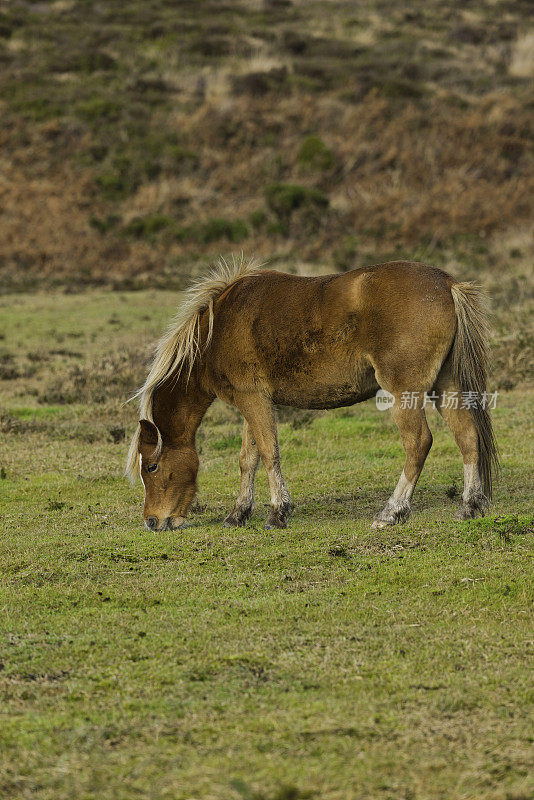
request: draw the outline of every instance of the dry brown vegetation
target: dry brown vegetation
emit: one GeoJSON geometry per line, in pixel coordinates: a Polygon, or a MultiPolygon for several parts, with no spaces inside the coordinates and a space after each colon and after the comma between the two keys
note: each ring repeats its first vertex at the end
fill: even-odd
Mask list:
{"type": "Polygon", "coordinates": [[[220,251],[242,249],[283,268],[299,270],[343,270],[389,258],[410,257],[441,265],[462,277],[481,279],[491,292],[495,312],[496,356],[500,385],[511,386],[526,379],[534,364],[528,316],[532,311],[532,286],[534,165],[531,84],[534,68],[529,52],[528,2],[413,2],[313,2],[169,2],[102,4],[92,1],[31,4],[23,1],[3,5],[0,15],[0,59],[5,80],[1,95],[0,282],[9,291],[59,285],[75,291],[86,285],[179,287],[220,251]]]}

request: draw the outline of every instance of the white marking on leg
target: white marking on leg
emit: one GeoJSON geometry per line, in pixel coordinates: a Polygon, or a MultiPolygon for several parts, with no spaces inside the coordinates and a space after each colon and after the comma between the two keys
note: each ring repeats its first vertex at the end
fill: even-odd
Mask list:
{"type": "Polygon", "coordinates": [[[409,516],[411,509],[410,501],[414,491],[415,485],[408,481],[403,470],[396,487],[393,493],[382,510],[372,524],[372,529],[379,530],[389,525],[393,525],[398,522],[405,521],[409,516]]]}
{"type": "Polygon", "coordinates": [[[254,487],[256,467],[250,468],[243,472],[241,476],[240,489],[236,501],[236,508],[252,508],[254,504],[254,498],[255,494],[254,487]]]}
{"type": "Polygon", "coordinates": [[[415,485],[408,481],[403,470],[396,487],[390,499],[390,502],[402,501],[405,500],[410,501],[414,491],[415,485]]]}
{"type": "Polygon", "coordinates": [[[489,505],[489,501],[484,494],[477,464],[468,464],[464,463],[464,490],[462,498],[462,504],[455,517],[460,520],[470,519],[480,515],[484,515],[489,505]]]}
{"type": "Polygon", "coordinates": [[[275,463],[268,472],[268,478],[271,495],[271,503],[272,507],[277,509],[290,502],[290,498],[288,490],[282,475],[280,465],[279,463],[275,463]]]}
{"type": "Polygon", "coordinates": [[[463,466],[464,482],[463,500],[467,504],[472,497],[482,494],[482,489],[480,477],[477,464],[464,464],[463,466]]]}
{"type": "Polygon", "coordinates": [[[256,471],[259,464],[259,455],[253,439],[247,431],[247,426],[245,425],[243,436],[243,443],[241,451],[239,461],[241,473],[239,491],[237,496],[234,511],[231,513],[239,519],[243,516],[249,517],[252,513],[254,508],[255,489],[254,488],[256,471]]]}

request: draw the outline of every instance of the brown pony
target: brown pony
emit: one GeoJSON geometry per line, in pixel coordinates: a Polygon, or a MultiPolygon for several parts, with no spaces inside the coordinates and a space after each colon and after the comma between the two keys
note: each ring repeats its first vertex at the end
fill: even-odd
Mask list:
{"type": "Polygon", "coordinates": [[[136,396],[140,397],[140,421],[130,447],[126,474],[133,480],[139,470],[145,488],[144,519],[149,530],[175,529],[182,526],[195,493],[199,461],[195,447],[195,432],[216,396],[239,409],[245,419],[240,457],[241,483],[235,506],[224,522],[229,525],[244,525],[254,510],[254,480],[260,457],[267,471],[271,496],[267,527],[285,527],[292,504],[281,472],[274,403],[315,410],[352,405],[372,397],[380,387],[393,395],[392,415],[398,427],[406,455],[404,468],[394,492],[372,523],[375,529],[407,520],[412,494],[433,441],[424,412],[424,393],[435,392],[436,405],[454,435],[464,462],[464,493],[458,517],[464,519],[483,514],[491,496],[492,476],[499,463],[491,421],[485,402],[487,353],[486,324],[477,287],[458,282],[444,271],[419,263],[397,261],[321,277],[303,277],[221,261],[216,271],[190,289],[180,311],[160,341],[147,380],[136,396]],[[457,400],[466,392],[478,400],[467,407],[457,400]],[[443,398],[457,397],[456,404],[443,398]]]}

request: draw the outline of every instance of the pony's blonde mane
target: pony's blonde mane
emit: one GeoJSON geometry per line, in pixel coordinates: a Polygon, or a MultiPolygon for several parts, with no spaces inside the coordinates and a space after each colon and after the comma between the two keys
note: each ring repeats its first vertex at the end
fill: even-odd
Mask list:
{"type": "MultiPolygon", "coordinates": [[[[139,398],[139,419],[146,419],[153,422],[153,398],[156,390],[164,380],[172,375],[177,379],[185,368],[189,379],[195,360],[200,352],[199,334],[201,317],[204,311],[208,310],[208,332],[202,347],[207,348],[211,340],[213,331],[213,305],[218,296],[233,283],[243,277],[257,272],[260,267],[252,261],[233,257],[230,264],[221,257],[209,275],[197,281],[186,290],[185,297],[176,314],[156,346],[154,358],[145,383],[129,400],[139,398]]],[[[125,472],[125,476],[133,483],[139,473],[139,439],[140,429],[138,425],[130,445],[125,472]]],[[[155,449],[154,459],[160,456],[162,446],[161,435],[158,430],[158,442],[155,449]]]]}

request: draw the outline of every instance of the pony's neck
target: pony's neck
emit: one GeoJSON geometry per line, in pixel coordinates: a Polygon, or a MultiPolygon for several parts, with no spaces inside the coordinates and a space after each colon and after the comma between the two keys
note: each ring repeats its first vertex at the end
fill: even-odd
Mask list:
{"type": "Polygon", "coordinates": [[[163,439],[175,445],[181,445],[194,446],[196,432],[207,410],[213,401],[215,396],[207,393],[202,389],[198,380],[197,372],[194,368],[188,380],[183,374],[176,380],[170,379],[164,382],[161,387],[156,390],[153,400],[153,420],[161,432],[163,439]]]}

